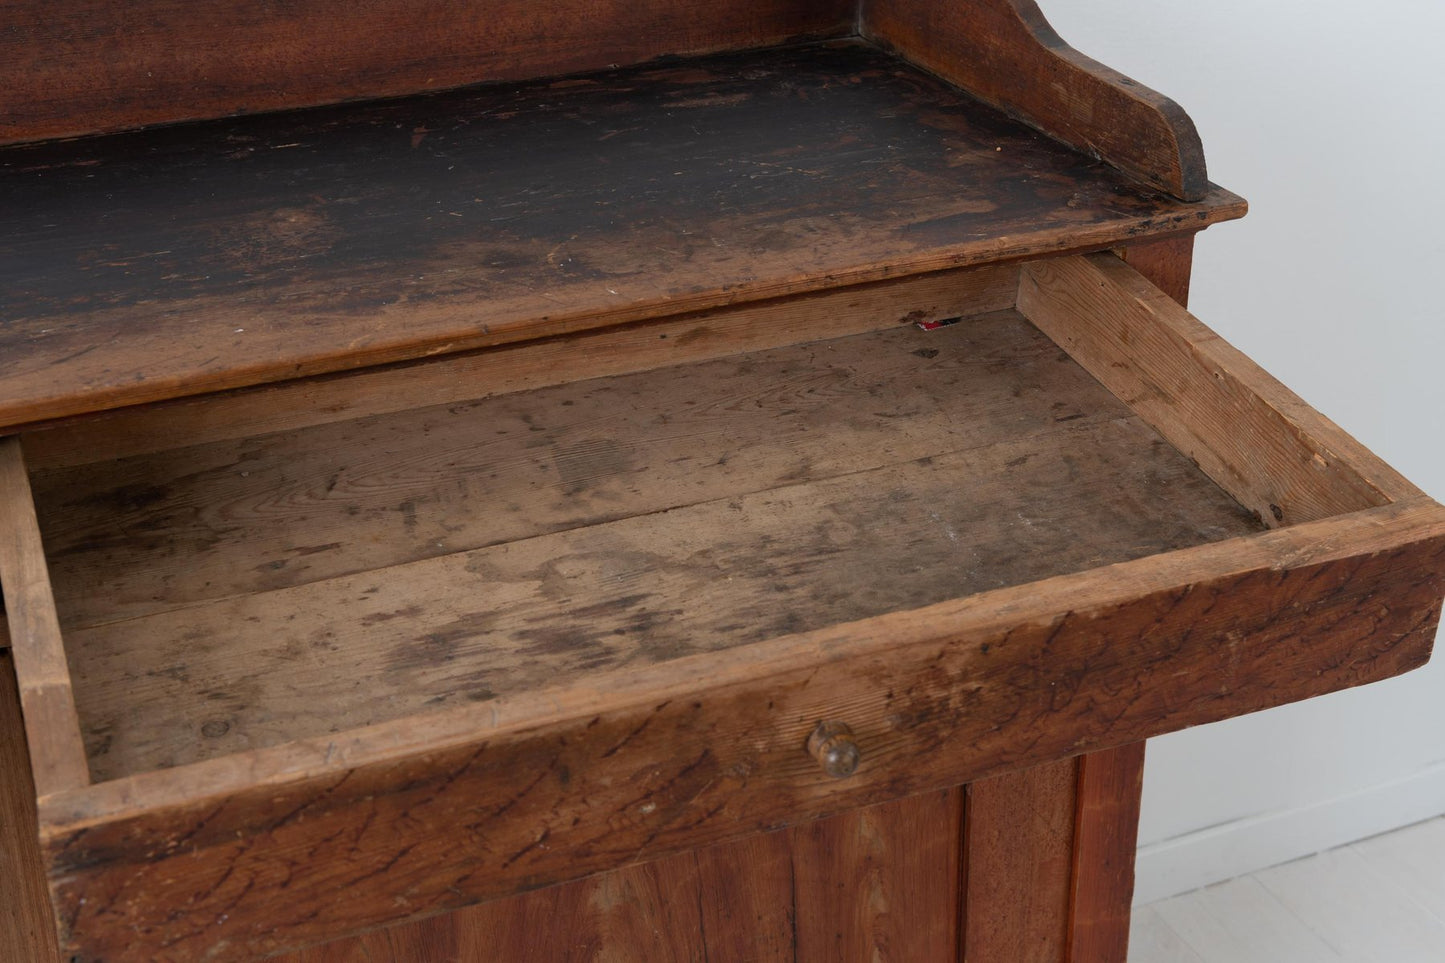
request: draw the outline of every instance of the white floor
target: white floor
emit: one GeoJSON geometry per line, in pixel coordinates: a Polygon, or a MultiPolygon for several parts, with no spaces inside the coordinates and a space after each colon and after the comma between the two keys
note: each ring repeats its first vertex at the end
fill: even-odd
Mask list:
{"type": "Polygon", "coordinates": [[[1445,816],[1187,894],[1134,908],[1129,963],[1424,963],[1445,963],[1445,816]]]}

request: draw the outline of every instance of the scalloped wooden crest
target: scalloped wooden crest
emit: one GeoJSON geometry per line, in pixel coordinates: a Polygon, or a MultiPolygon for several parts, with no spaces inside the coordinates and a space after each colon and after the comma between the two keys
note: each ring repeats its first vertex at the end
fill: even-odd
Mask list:
{"type": "Polygon", "coordinates": [[[864,0],[861,24],[863,34],[1043,132],[1116,167],[1129,176],[1184,200],[1200,200],[1210,188],[1201,142],[1193,122],[1178,104],[1073,49],[1058,36],[1033,0],[971,0],[965,3],[929,3],[916,0],[864,0]]]}

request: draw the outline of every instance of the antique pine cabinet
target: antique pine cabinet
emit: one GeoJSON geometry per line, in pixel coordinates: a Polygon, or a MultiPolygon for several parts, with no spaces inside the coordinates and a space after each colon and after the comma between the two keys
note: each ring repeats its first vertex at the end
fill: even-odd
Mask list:
{"type": "Polygon", "coordinates": [[[1246,207],[1207,179],[1196,131],[1177,105],[1066,47],[1030,0],[291,0],[14,0],[0,9],[0,766],[0,956],[6,961],[936,961],[1123,961],[1144,738],[1406,672],[1429,658],[1445,577],[1445,512],[1185,311],[1193,235],[1246,207]]]}

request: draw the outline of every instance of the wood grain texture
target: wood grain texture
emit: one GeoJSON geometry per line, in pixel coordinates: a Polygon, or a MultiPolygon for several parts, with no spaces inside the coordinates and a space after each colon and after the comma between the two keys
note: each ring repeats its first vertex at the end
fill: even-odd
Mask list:
{"type": "Polygon", "coordinates": [[[975,781],[966,788],[964,838],[966,860],[965,893],[962,905],[961,963],[988,963],[1005,960],[1021,963],[1065,963],[1074,861],[1078,762],[1070,758],[975,781]]]}
{"type": "Polygon", "coordinates": [[[519,0],[494,0],[482,6],[462,0],[381,0],[358,5],[331,0],[295,0],[282,6],[215,0],[200,7],[182,0],[141,0],[120,4],[97,0],[11,0],[0,16],[0,144],[367,98],[387,97],[490,81],[517,80],[639,62],[657,57],[765,45],[808,35],[835,35],[852,31],[852,5],[834,0],[783,0],[765,3],[716,4],[690,0],[592,0],[538,5],[519,0]]]}
{"type": "Polygon", "coordinates": [[[973,0],[967,3],[929,3],[916,0],[863,0],[860,27],[866,35],[1037,128],[1107,162],[1148,184],[1183,199],[1201,200],[1210,190],[1202,146],[1192,121],[1178,104],[1072,49],[1054,32],[1033,0],[973,0]]]}
{"type": "Polygon", "coordinates": [[[596,876],[556,891],[542,891],[523,898],[532,902],[519,919],[504,906],[482,907],[476,930],[476,948],[472,954],[457,953],[458,959],[489,959],[501,963],[513,960],[542,962],[570,960],[625,961],[638,958],[669,963],[692,963],[706,959],[701,915],[703,892],[697,864],[691,853],[684,853],[655,862],[596,876]]]}
{"type": "Polygon", "coordinates": [[[961,808],[961,792],[946,789],[804,825],[791,829],[796,913],[796,960],[800,963],[852,963],[863,959],[883,963],[950,959],[956,951],[961,808]]]}
{"type": "Polygon", "coordinates": [[[575,381],[626,374],[922,322],[976,316],[1013,307],[1017,295],[1018,265],[994,265],[918,276],[662,320],[333,375],[100,413],[50,424],[24,434],[25,456],[32,470],[88,464],[223,440],[236,440],[281,431],[564,384],[575,381]]]}
{"type": "Polygon", "coordinates": [[[604,668],[647,665],[1255,531],[1247,514],[1014,313],[1000,313],[931,332],[897,329],[636,375],[188,450],[43,476],[41,503],[95,776],[105,779],[584,679],[604,668]]]}
{"type": "Polygon", "coordinates": [[[1134,863],[1144,773],[1145,743],[1139,742],[1103,752],[1083,755],[1078,760],[1077,806],[1070,907],[1068,918],[1068,960],[1072,963],[1127,963],[1134,876],[1134,863]]]}
{"type": "Polygon", "coordinates": [[[771,642],[591,677],[585,684],[121,779],[41,799],[43,842],[64,927],[63,946],[81,960],[244,958],[741,836],[793,822],[962,782],[1395,675],[1423,664],[1430,652],[1445,584],[1445,509],[1414,502],[1286,528],[771,642]],[[824,777],[801,747],[818,719],[842,716],[858,731],[866,761],[847,781],[824,777]]]}
{"type": "Polygon", "coordinates": [[[702,963],[853,963],[860,960],[905,962],[950,959],[953,949],[961,791],[951,790],[910,798],[647,863],[277,957],[278,963],[353,963],[381,959],[394,963],[582,963],[586,961],[698,961],[702,963]]]}
{"type": "MultiPolygon", "coordinates": [[[[798,963],[796,921],[801,903],[816,895],[798,890],[796,879],[797,848],[792,830],[782,830],[745,837],[730,843],[698,849],[693,854],[698,866],[700,885],[699,895],[706,963],[798,963]]],[[[845,878],[839,885],[858,884],[861,877],[853,872],[854,866],[844,866],[845,878]]],[[[850,819],[846,814],[832,819],[850,819]]]]}
{"type": "MultiPolygon", "coordinates": [[[[1017,314],[1004,311],[929,333],[906,328],[749,353],[734,358],[416,410],[62,470],[35,472],[33,486],[66,629],[113,622],[209,601],[285,588],[654,513],[908,464],[921,459],[1006,445],[1007,453],[975,457],[1010,461],[1023,455],[1012,448],[1074,445],[1063,437],[1081,429],[1147,450],[1109,455],[1124,488],[1133,475],[1143,498],[1164,498],[1200,537],[1222,537],[1248,531],[1230,506],[1150,438],[1102,423],[1131,418],[1130,412],[1017,314]],[[1182,475],[1183,488],[1164,484],[1182,475]]],[[[1160,527],[1161,546],[1182,546],[1190,536],[1170,533],[1164,514],[1130,505],[1122,522],[1141,538],[1148,516],[1160,527]]],[[[984,518],[955,533],[981,553],[994,523],[984,518]]],[[[995,496],[984,479],[970,498],[984,504],[995,496]]],[[[1039,503],[1038,519],[1071,514],[1039,503]]],[[[1000,469],[1019,476],[1030,470],[1029,461],[1000,469]]],[[[1082,476],[1100,469],[1077,464],[1070,472],[1082,476]]],[[[1026,564],[1009,553],[997,565],[1026,564]]],[[[1038,467],[1061,457],[1044,450],[1038,467]]]]}
{"type": "Polygon", "coordinates": [[[18,680],[35,787],[39,795],[89,784],[89,772],[73,697],[71,679],[19,439],[13,436],[0,438],[0,572],[11,652],[18,680]]]}
{"type": "Polygon", "coordinates": [[[404,924],[277,958],[278,963],[359,963],[382,960],[392,963],[624,963],[642,959],[664,963],[697,963],[714,959],[703,940],[704,881],[693,853],[683,854],[412,923],[404,924]]]}
{"type": "Polygon", "coordinates": [[[1021,276],[1019,310],[1267,525],[1287,525],[1383,504],[1392,498],[1417,497],[1418,490],[1143,278],[1114,255],[1103,254],[1030,263],[1021,276]]]}
{"type": "Polygon", "coordinates": [[[39,849],[34,786],[12,657],[6,648],[7,637],[4,619],[0,616],[0,959],[10,963],[59,963],[60,959],[44,866],[39,849]]]}
{"type": "Polygon", "coordinates": [[[1138,274],[1181,306],[1187,308],[1191,282],[1195,233],[1131,244],[1119,252],[1119,256],[1138,274]]]}
{"type": "Polygon", "coordinates": [[[546,82],[12,149],[0,153],[0,315],[0,425],[10,425],[591,329],[986,262],[1106,247],[1124,240],[1194,228],[1243,214],[1242,201],[1220,190],[1198,203],[1175,203],[1006,118],[952,87],[865,44],[851,42],[724,56],[546,82]]]}

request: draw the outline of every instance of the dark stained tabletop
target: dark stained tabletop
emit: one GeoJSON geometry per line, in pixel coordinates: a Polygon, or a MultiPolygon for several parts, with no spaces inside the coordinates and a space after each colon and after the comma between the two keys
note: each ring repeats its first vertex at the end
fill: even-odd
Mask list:
{"type": "Polygon", "coordinates": [[[993,260],[1093,248],[1241,216],[1244,202],[1222,189],[1191,205],[1140,188],[1117,173],[996,113],[949,86],[863,43],[842,42],[669,62],[587,76],[168,128],[0,151],[0,427],[103,409],[993,260]]]}

